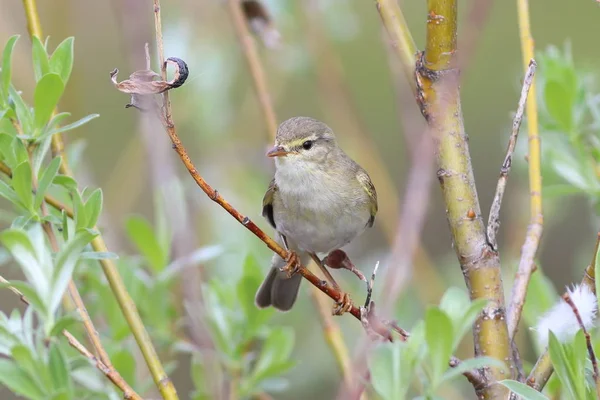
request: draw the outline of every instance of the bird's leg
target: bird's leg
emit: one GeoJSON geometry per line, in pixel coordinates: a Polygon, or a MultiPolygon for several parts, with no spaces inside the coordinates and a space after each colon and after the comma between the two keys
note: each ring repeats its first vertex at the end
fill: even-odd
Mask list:
{"type": "Polygon", "coordinates": [[[342,293],[342,298],[334,306],[332,310],[332,315],[341,315],[351,309],[352,305],[352,301],[348,293],[342,291],[337,283],[333,277],[323,264],[323,263],[318,257],[315,253],[309,253],[311,257],[320,268],[326,277],[330,282],[335,289],[342,293]]]}
{"type": "Polygon", "coordinates": [[[336,290],[340,291],[340,287],[339,286],[331,274],[325,267],[323,263],[315,253],[310,252],[309,254],[311,257],[319,267],[325,276],[326,278],[330,283],[336,290]]]}
{"type": "Polygon", "coordinates": [[[280,237],[285,249],[288,251],[288,256],[285,260],[287,264],[281,268],[280,267],[280,271],[285,272],[290,279],[294,274],[298,272],[301,264],[297,253],[290,250],[287,241],[287,237],[280,233],[279,234],[280,237]]]}

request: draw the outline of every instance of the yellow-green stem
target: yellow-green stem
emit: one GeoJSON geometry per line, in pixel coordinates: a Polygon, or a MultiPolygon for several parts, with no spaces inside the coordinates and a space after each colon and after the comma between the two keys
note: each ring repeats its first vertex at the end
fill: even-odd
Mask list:
{"type": "Polygon", "coordinates": [[[428,0],[426,49],[423,56],[417,63],[417,82],[419,102],[437,146],[436,153],[438,168],[437,174],[446,206],[446,212],[456,253],[472,300],[485,298],[488,303],[475,323],[474,334],[475,355],[493,357],[506,363],[508,368],[490,368],[483,371],[488,384],[476,392],[482,399],[503,398],[508,391],[494,381],[512,377],[511,370],[512,359],[505,316],[505,306],[499,256],[488,244],[472,169],[467,137],[464,127],[460,98],[458,71],[454,67],[457,45],[457,0],[428,0]]]}

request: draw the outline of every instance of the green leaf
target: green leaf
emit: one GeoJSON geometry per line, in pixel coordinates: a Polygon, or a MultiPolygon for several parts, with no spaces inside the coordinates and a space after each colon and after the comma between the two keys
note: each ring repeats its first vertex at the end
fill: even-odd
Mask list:
{"type": "Polygon", "coordinates": [[[28,137],[34,134],[33,129],[33,117],[31,111],[29,107],[24,101],[21,96],[11,84],[8,89],[9,91],[10,98],[14,104],[16,114],[24,135],[28,137]]]}
{"type": "Polygon", "coordinates": [[[34,209],[37,210],[40,206],[49,187],[54,180],[55,177],[58,172],[62,160],[61,157],[55,157],[41,174],[38,185],[38,188],[36,192],[35,197],[34,209]]]}
{"type": "Polygon", "coordinates": [[[55,322],[50,331],[49,336],[52,337],[56,337],[61,334],[63,330],[67,329],[71,326],[81,321],[79,318],[73,315],[66,315],[61,317],[55,322]]]}
{"type": "Polygon", "coordinates": [[[61,210],[62,224],[62,233],[63,239],[65,242],[69,240],[69,218],[65,210],[61,210]]]}
{"type": "Polygon", "coordinates": [[[293,366],[290,356],[293,349],[294,337],[294,332],[290,329],[278,327],[273,329],[263,344],[260,354],[252,372],[252,380],[257,383],[267,378],[276,376],[281,374],[293,366]]]}
{"type": "Polygon", "coordinates": [[[28,398],[31,400],[42,400],[45,396],[45,395],[40,387],[34,383],[27,373],[20,368],[12,361],[4,359],[0,359],[0,383],[7,387],[13,392],[17,394],[28,398]]]}
{"type": "Polygon", "coordinates": [[[12,143],[14,137],[10,135],[4,133],[0,133],[0,153],[2,156],[4,163],[8,165],[12,170],[18,163],[16,160],[16,156],[13,150],[12,143]]]}
{"type": "Polygon", "coordinates": [[[23,371],[28,375],[33,382],[35,382],[38,387],[48,390],[40,379],[43,375],[44,365],[39,361],[34,359],[32,354],[29,348],[24,345],[20,344],[15,346],[11,349],[11,355],[12,357],[23,371]]]}
{"type": "Polygon", "coordinates": [[[64,91],[65,86],[59,75],[53,73],[49,73],[42,77],[42,79],[37,83],[34,94],[35,128],[39,133],[44,126],[48,123],[57,104],[64,91]]]}
{"type": "MultiPolygon", "coordinates": [[[[19,264],[28,281],[34,286],[38,295],[42,299],[47,299],[49,288],[49,284],[47,275],[43,265],[38,260],[36,251],[27,233],[21,230],[10,229],[0,233],[0,242],[9,250],[11,254],[19,264]]],[[[37,226],[35,229],[41,230],[41,227],[37,226]]]]}
{"type": "MultiPolygon", "coordinates": [[[[385,400],[405,399],[413,379],[417,371],[417,363],[419,362],[418,353],[411,351],[410,344],[406,342],[396,342],[392,343],[384,343],[376,347],[368,361],[371,380],[374,390],[385,400]]],[[[410,337],[409,342],[414,338],[410,337]]]]}
{"type": "Polygon", "coordinates": [[[64,84],[66,85],[69,79],[73,67],[74,51],[74,37],[68,37],[59,44],[50,58],[50,70],[60,76],[64,84]]]}
{"type": "Polygon", "coordinates": [[[20,205],[20,200],[15,191],[8,185],[4,182],[5,181],[0,180],[0,196],[1,196],[8,200],[12,203],[16,205],[20,205]]]}
{"type": "Polygon", "coordinates": [[[427,310],[425,320],[425,335],[432,367],[432,386],[436,386],[445,370],[448,368],[448,363],[452,352],[452,348],[454,340],[453,326],[452,322],[446,313],[437,307],[432,307],[427,310]]]}
{"type": "Polygon", "coordinates": [[[18,290],[24,295],[31,307],[39,313],[42,317],[47,317],[47,309],[45,304],[40,297],[36,290],[28,283],[23,281],[18,281],[12,280],[8,283],[0,283],[0,287],[4,287],[6,288],[13,287],[18,290]]]}
{"type": "Polygon", "coordinates": [[[51,346],[49,354],[49,362],[48,364],[54,387],[58,391],[64,391],[69,394],[73,392],[73,386],[67,362],[64,355],[63,355],[59,345],[55,342],[51,346]]]}
{"type": "Polygon", "coordinates": [[[270,318],[274,314],[273,310],[265,309],[260,309],[255,306],[254,299],[257,290],[261,283],[263,278],[261,269],[255,257],[248,255],[245,260],[243,274],[237,284],[237,295],[239,303],[245,315],[246,329],[250,335],[270,318]]]}
{"type": "Polygon", "coordinates": [[[11,67],[12,53],[15,45],[20,35],[14,35],[9,38],[6,44],[3,51],[2,60],[1,77],[0,86],[0,92],[1,102],[5,107],[8,105],[9,89],[10,84],[11,80],[11,67]]]}
{"type": "Polygon", "coordinates": [[[61,133],[75,129],[83,125],[100,116],[99,114],[90,114],[70,124],[55,128],[48,133],[51,134],[51,135],[61,133]]]}
{"type": "Polygon", "coordinates": [[[549,354],[557,376],[562,384],[564,390],[569,394],[569,398],[578,399],[584,399],[584,393],[581,389],[581,384],[585,382],[579,382],[577,370],[584,364],[578,363],[573,369],[573,363],[580,361],[575,359],[572,344],[564,344],[560,343],[552,331],[549,331],[549,354]]]}
{"type": "Polygon", "coordinates": [[[485,299],[476,299],[469,304],[462,318],[458,324],[454,324],[454,335],[453,350],[455,350],[464,336],[469,331],[473,329],[473,325],[480,313],[487,304],[489,302],[485,299]]]}
{"type": "Polygon", "coordinates": [[[83,201],[80,194],[78,190],[74,190],[72,193],[73,208],[75,224],[76,228],[74,229],[77,231],[84,229],[88,227],[88,219],[83,201]]]}
{"type": "Polygon", "coordinates": [[[81,230],[76,233],[72,239],[67,242],[58,254],[56,258],[56,263],[52,278],[52,291],[49,303],[49,309],[51,313],[55,312],[60,304],[61,299],[71,279],[73,271],[83,248],[98,234],[85,230],[81,230]]]}
{"type": "Polygon", "coordinates": [[[49,61],[48,56],[46,49],[40,40],[37,36],[32,36],[32,51],[33,65],[35,80],[37,82],[46,74],[50,71],[49,61]]]}
{"type": "Polygon", "coordinates": [[[101,189],[99,188],[94,190],[88,198],[85,204],[85,211],[87,218],[87,228],[93,228],[96,224],[102,209],[103,198],[101,189]]]}
{"type": "Polygon", "coordinates": [[[524,400],[549,400],[548,397],[529,386],[520,382],[513,380],[503,380],[498,382],[509,389],[513,392],[518,395],[524,400]]]}
{"type": "Polygon", "coordinates": [[[135,359],[132,355],[130,351],[126,349],[122,349],[111,355],[111,360],[116,370],[120,371],[123,379],[131,385],[135,387],[136,377],[137,364],[135,359]]]}
{"type": "Polygon", "coordinates": [[[491,367],[503,368],[506,369],[506,365],[500,361],[494,358],[485,356],[480,357],[472,358],[461,361],[458,366],[451,368],[443,374],[440,383],[449,381],[456,378],[460,376],[465,372],[490,366],[491,367]]]}
{"type": "MultiPolygon", "coordinates": [[[[594,269],[596,274],[600,273],[600,246],[595,256],[595,262],[594,269]]],[[[595,279],[595,283],[596,295],[597,299],[600,294],[600,279],[595,279]]],[[[600,275],[594,275],[596,276],[600,276],[600,275]]]]}
{"type": "Polygon", "coordinates": [[[53,181],[54,184],[58,185],[63,187],[69,191],[76,191],[78,186],[77,182],[71,177],[70,176],[62,175],[58,174],[60,175],[56,175],[53,181]]]}
{"type": "Polygon", "coordinates": [[[573,99],[571,97],[569,92],[562,83],[555,81],[548,81],[544,88],[544,100],[549,113],[562,129],[567,133],[571,133],[573,126],[573,99]]]}
{"type": "Polygon", "coordinates": [[[89,252],[82,252],[81,254],[81,258],[84,259],[92,260],[111,259],[119,259],[119,258],[118,254],[111,252],[100,252],[93,251],[89,252]]]}
{"type": "Polygon", "coordinates": [[[154,272],[160,272],[167,266],[167,256],[164,252],[159,243],[152,227],[146,219],[138,216],[133,216],[128,219],[125,226],[126,230],[131,241],[134,243],[138,250],[145,258],[154,272]]]}
{"type": "Polygon", "coordinates": [[[32,171],[29,162],[23,162],[16,167],[13,171],[12,184],[14,190],[18,196],[23,206],[32,213],[36,211],[33,209],[34,199],[32,191],[32,171]]]}

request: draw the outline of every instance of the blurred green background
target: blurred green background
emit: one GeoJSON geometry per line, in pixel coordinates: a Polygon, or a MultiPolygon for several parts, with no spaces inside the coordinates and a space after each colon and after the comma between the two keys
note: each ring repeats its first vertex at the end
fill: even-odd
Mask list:
{"type": "MultiPolygon", "coordinates": [[[[100,225],[111,250],[123,255],[133,250],[124,233],[124,218],[136,213],[152,218],[156,187],[171,193],[171,219],[178,227],[180,251],[213,244],[223,245],[224,254],[202,266],[199,271],[204,277],[238,278],[245,255],[251,252],[261,261],[266,274],[271,254],[262,243],[243,229],[199,190],[180,164],[160,126],[141,119],[137,111],[123,108],[129,99],[114,89],[108,72],[119,67],[121,80],[144,65],[144,42],[155,43],[151,1],[39,1],[42,26],[52,48],[67,36],[75,36],[75,66],[60,107],[78,117],[97,112],[102,117],[66,136],[67,144],[82,146],[82,167],[75,172],[80,184],[103,188],[105,203],[100,225]]],[[[369,171],[380,195],[380,213],[374,227],[346,248],[351,258],[367,274],[378,259],[385,269],[390,245],[388,238],[394,231],[410,161],[406,140],[422,133],[422,119],[397,65],[373,2],[355,0],[269,1],[264,1],[281,36],[281,48],[269,49],[257,42],[279,121],[302,114],[323,120],[334,129],[343,148],[369,171]]],[[[272,162],[263,155],[270,141],[246,65],[224,1],[162,1],[165,54],[185,59],[191,72],[186,85],[172,92],[173,114],[180,136],[202,175],[229,201],[264,228],[268,227],[260,215],[262,197],[273,172],[272,162]]],[[[504,154],[523,73],[515,2],[463,1],[459,3],[459,49],[468,49],[462,73],[463,110],[483,214],[486,219],[504,154]]],[[[545,231],[539,254],[540,265],[559,289],[579,278],[591,254],[598,226],[585,199],[574,197],[545,203],[545,231]]],[[[415,263],[398,307],[397,317],[402,327],[410,328],[428,303],[437,303],[446,286],[464,284],[452,249],[439,190],[434,180],[421,244],[433,262],[432,270],[415,263]]],[[[289,375],[291,387],[276,399],[333,398],[341,378],[323,338],[306,283],[294,312],[276,316],[277,322],[296,329],[295,357],[299,363],[289,375]]],[[[548,0],[531,2],[532,29],[537,50],[570,42],[576,66],[594,72],[599,64],[600,7],[592,0],[568,2],[548,0]]],[[[521,154],[514,164],[504,205],[499,239],[505,275],[511,281],[528,222],[526,164],[521,154]]],[[[23,35],[13,54],[13,82],[30,101],[34,83],[26,22],[20,1],[0,0],[0,43],[17,33],[23,35]]],[[[401,6],[419,48],[424,45],[426,1],[401,1],[401,6]]],[[[352,317],[337,318],[350,349],[364,335],[361,327],[352,317]]],[[[188,363],[183,361],[171,376],[184,400],[190,388],[188,363]]],[[[343,272],[335,272],[357,298],[363,298],[362,288],[343,272]]],[[[3,311],[18,305],[10,293],[0,292],[3,311]]],[[[458,356],[470,356],[472,349],[467,342],[458,356]]],[[[520,144],[527,143],[523,128],[520,144]]],[[[10,398],[10,393],[0,392],[1,398],[10,398]]],[[[193,294],[193,286],[182,291],[193,294]]],[[[524,341],[528,330],[521,328],[524,341]]]]}

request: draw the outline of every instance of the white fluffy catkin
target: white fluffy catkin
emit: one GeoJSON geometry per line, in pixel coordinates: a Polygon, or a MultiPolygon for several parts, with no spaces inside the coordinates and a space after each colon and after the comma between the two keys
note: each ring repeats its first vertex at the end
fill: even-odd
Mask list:
{"type": "MultiPolygon", "coordinates": [[[[563,343],[571,339],[580,328],[579,324],[572,308],[561,298],[558,303],[543,316],[539,320],[535,329],[540,344],[544,346],[548,344],[549,331],[552,331],[559,341],[563,343]]],[[[597,312],[597,298],[587,286],[577,285],[571,289],[567,288],[568,293],[576,306],[586,330],[591,328],[597,312]]]]}

